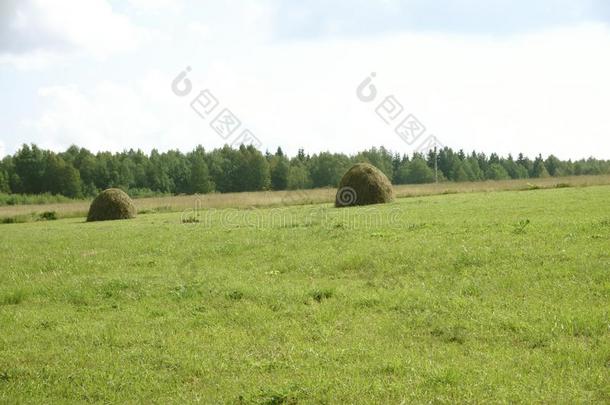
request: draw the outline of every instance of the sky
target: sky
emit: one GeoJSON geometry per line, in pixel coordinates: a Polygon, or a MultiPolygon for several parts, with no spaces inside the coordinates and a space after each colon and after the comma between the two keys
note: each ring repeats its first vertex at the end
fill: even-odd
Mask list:
{"type": "Polygon", "coordinates": [[[274,151],[279,146],[292,156],[300,147],[311,153],[325,151],[352,153],[375,146],[409,154],[433,143],[459,149],[534,156],[554,154],[563,159],[610,158],[610,2],[603,0],[338,0],[334,1],[258,0],[193,1],[181,0],[1,0],[0,5],[0,156],[14,153],[24,142],[61,152],[73,144],[95,151],[192,149],[199,144],[209,150],[227,144],[252,143],[264,150],[274,151]]]}

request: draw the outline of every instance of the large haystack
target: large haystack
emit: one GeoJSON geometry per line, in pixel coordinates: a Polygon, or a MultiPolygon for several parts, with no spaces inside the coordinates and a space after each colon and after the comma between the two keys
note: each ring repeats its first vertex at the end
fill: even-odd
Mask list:
{"type": "Polygon", "coordinates": [[[365,163],[359,163],[352,167],[343,177],[341,181],[336,195],[335,206],[340,207],[386,203],[393,200],[393,189],[391,183],[384,173],[372,165],[365,163]]]}
{"type": "Polygon", "coordinates": [[[131,199],[126,193],[119,189],[112,188],[102,192],[95,198],[90,207],[87,219],[88,222],[94,221],[117,220],[134,218],[136,215],[136,209],[131,199]]]}

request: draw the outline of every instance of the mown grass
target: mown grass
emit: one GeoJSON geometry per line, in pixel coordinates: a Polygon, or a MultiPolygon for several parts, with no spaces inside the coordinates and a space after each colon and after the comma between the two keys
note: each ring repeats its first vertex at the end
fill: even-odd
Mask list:
{"type": "Polygon", "coordinates": [[[327,204],[271,209],[202,209],[189,213],[199,220],[184,222],[181,213],[146,214],[129,221],[89,223],[76,219],[10,225],[0,228],[0,402],[52,403],[56,402],[249,403],[444,403],[477,402],[606,403],[610,401],[610,214],[608,210],[610,186],[495,193],[452,194],[404,199],[383,206],[336,209],[327,204]]]}

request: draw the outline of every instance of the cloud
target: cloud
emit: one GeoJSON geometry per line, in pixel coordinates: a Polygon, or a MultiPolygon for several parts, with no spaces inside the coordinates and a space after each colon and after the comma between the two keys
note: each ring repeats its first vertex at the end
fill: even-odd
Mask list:
{"type": "Polygon", "coordinates": [[[196,41],[207,40],[206,46],[223,47],[235,52],[245,48],[254,43],[269,42],[272,38],[275,21],[282,16],[277,15],[275,2],[270,0],[226,0],[221,2],[208,3],[203,10],[192,7],[184,12],[190,13],[193,20],[187,25],[188,30],[196,41]],[[195,37],[202,29],[205,33],[204,38],[195,37]]]}
{"type": "Polygon", "coordinates": [[[104,58],[116,52],[132,50],[148,35],[147,31],[134,25],[126,15],[115,12],[107,1],[103,0],[80,1],[76,0],[57,0],[52,2],[41,0],[5,0],[0,7],[0,62],[8,62],[25,68],[30,60],[34,66],[44,65],[43,60],[51,61],[64,53],[83,52],[98,58],[104,58]]]}
{"type": "Polygon", "coordinates": [[[209,39],[210,33],[210,29],[208,25],[203,24],[199,22],[192,22],[187,24],[187,29],[190,35],[191,34],[196,36],[201,40],[205,40],[209,39]]]}
{"type": "Polygon", "coordinates": [[[170,90],[170,84],[174,76],[151,70],[137,79],[124,83],[109,81],[103,81],[94,86],[63,85],[43,87],[37,92],[42,106],[42,113],[33,119],[23,121],[22,126],[34,136],[32,141],[43,147],[55,150],[63,150],[68,146],[74,144],[96,151],[104,150],[119,151],[126,149],[143,149],[149,151],[154,148],[164,150],[179,148],[188,149],[194,145],[207,143],[206,136],[215,142],[215,146],[221,146],[224,141],[211,135],[211,130],[191,109],[187,100],[176,97],[170,90]]]}
{"type": "Polygon", "coordinates": [[[209,69],[201,82],[216,92],[220,100],[231,108],[262,140],[265,148],[272,150],[279,145],[294,154],[299,146],[311,151],[328,150],[352,152],[375,145],[383,145],[399,152],[411,153],[415,146],[406,145],[375,113],[375,108],[384,96],[394,95],[403,105],[406,112],[416,115],[428,129],[428,134],[434,134],[446,145],[459,148],[510,153],[553,153],[565,157],[610,156],[610,117],[603,110],[610,102],[610,55],[601,50],[610,49],[610,31],[602,24],[587,24],[574,27],[501,38],[419,33],[375,37],[368,40],[332,40],[277,44],[252,50],[231,61],[216,64],[209,69]],[[376,84],[380,98],[373,104],[362,104],[355,96],[356,86],[371,72],[377,72],[376,84]]]}
{"type": "Polygon", "coordinates": [[[178,13],[184,9],[184,5],[183,1],[179,0],[128,0],[129,5],[134,9],[140,12],[147,13],[165,13],[169,12],[178,13]]]}
{"type": "Polygon", "coordinates": [[[35,121],[25,122],[26,126],[45,136],[38,140],[42,146],[54,149],[60,149],[67,145],[76,144],[97,150],[109,149],[118,150],[128,146],[136,147],[147,140],[159,136],[160,123],[138,88],[132,88],[107,81],[85,90],[73,85],[44,87],[39,90],[39,96],[44,106],[44,112],[35,121]]]}
{"type": "Polygon", "coordinates": [[[6,154],[6,149],[3,141],[0,140],[0,159],[2,159],[6,154]]]}
{"type": "Polygon", "coordinates": [[[497,35],[543,30],[568,24],[576,24],[586,22],[610,22],[610,7],[606,0],[584,0],[576,2],[571,0],[422,0],[336,0],[331,3],[324,0],[312,0],[306,2],[284,1],[277,2],[279,18],[277,20],[276,37],[282,39],[328,37],[368,36],[394,32],[430,31],[448,33],[497,35]]]}
{"type": "Polygon", "coordinates": [[[210,89],[220,102],[220,108],[229,108],[263,143],[263,149],[273,150],[279,145],[292,154],[302,147],[311,152],[326,150],[353,152],[375,145],[382,145],[402,153],[412,153],[414,146],[405,144],[375,113],[375,108],[384,97],[394,95],[403,105],[406,113],[413,113],[444,145],[469,150],[532,155],[553,153],[563,158],[596,156],[610,159],[610,117],[604,109],[610,102],[610,54],[602,51],[610,48],[610,31],[603,25],[587,24],[575,27],[502,38],[494,38],[433,34],[407,34],[377,37],[367,40],[332,40],[269,44],[242,50],[232,58],[225,58],[206,64],[206,55],[191,60],[193,91],[190,97],[178,98],[170,91],[170,83],[179,71],[154,71],[125,83],[104,82],[89,89],[72,86],[49,87],[40,91],[44,112],[29,123],[37,142],[60,149],[74,143],[96,150],[119,150],[132,147],[168,149],[177,147],[186,150],[200,143],[209,148],[220,146],[225,142],[188,105],[198,90],[210,89]],[[375,83],[380,93],[375,103],[365,104],[356,98],[356,88],[370,72],[377,72],[375,83]]]}

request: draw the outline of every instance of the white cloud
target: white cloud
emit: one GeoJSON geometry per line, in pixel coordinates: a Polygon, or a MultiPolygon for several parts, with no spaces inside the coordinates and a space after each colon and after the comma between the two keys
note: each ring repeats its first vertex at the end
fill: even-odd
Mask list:
{"type": "Polygon", "coordinates": [[[171,12],[169,13],[179,13],[183,11],[184,7],[183,1],[179,0],[127,0],[130,6],[140,13],[152,13],[154,14],[171,12]]]}
{"type": "Polygon", "coordinates": [[[143,149],[149,151],[154,148],[165,150],[178,148],[187,149],[211,139],[217,147],[222,145],[222,141],[216,136],[212,136],[211,131],[191,109],[187,100],[176,97],[170,90],[170,84],[175,75],[164,75],[157,71],[151,71],[128,84],[105,81],[90,88],[84,88],[74,85],[68,85],[44,87],[39,90],[39,97],[43,107],[43,113],[34,119],[22,122],[23,126],[35,134],[34,142],[45,148],[61,150],[72,144],[84,147],[94,151],[106,150],[119,151],[126,149],[143,149]]]}
{"type": "Polygon", "coordinates": [[[34,142],[61,150],[73,142],[95,150],[119,150],[132,147],[168,149],[173,148],[189,149],[201,142],[208,149],[225,143],[189,107],[189,102],[198,90],[209,88],[218,98],[222,107],[230,108],[263,142],[263,149],[281,146],[291,154],[301,147],[311,152],[326,150],[352,152],[375,145],[383,145],[399,152],[411,153],[414,148],[404,144],[395,133],[376,116],[373,104],[364,104],[355,97],[356,86],[371,72],[377,72],[376,84],[380,98],[393,94],[404,105],[405,111],[414,114],[447,146],[501,153],[555,154],[563,158],[597,157],[610,158],[610,117],[604,109],[610,102],[610,53],[610,32],[601,25],[585,25],[571,28],[499,39],[433,34],[403,34],[362,41],[338,40],[277,44],[237,48],[232,56],[210,61],[207,54],[190,60],[194,89],[192,97],[179,98],[170,92],[170,82],[179,72],[150,72],[139,79],[123,83],[104,82],[88,90],[71,86],[50,87],[41,91],[45,112],[29,124],[36,132],[34,142]]]}
{"type": "Polygon", "coordinates": [[[335,41],[295,43],[256,49],[242,55],[233,62],[218,63],[203,81],[211,86],[260,136],[270,150],[280,144],[293,154],[300,145],[309,150],[355,151],[375,145],[384,145],[400,152],[411,152],[414,148],[404,144],[395,133],[376,116],[373,105],[361,103],[355,96],[356,86],[371,72],[377,72],[376,84],[382,97],[394,94],[407,111],[414,114],[445,144],[451,147],[508,153],[524,152],[530,155],[552,153],[565,157],[586,157],[592,155],[610,158],[610,116],[603,111],[610,102],[610,55],[602,50],[610,49],[610,31],[601,25],[585,25],[572,28],[500,39],[426,34],[407,34],[364,41],[335,41]]]}
{"type": "Polygon", "coordinates": [[[103,82],[89,90],[83,90],[74,85],[46,87],[39,90],[39,95],[45,106],[45,112],[34,122],[25,122],[28,126],[44,136],[39,142],[41,146],[61,150],[66,145],[75,144],[97,150],[120,150],[124,147],[137,147],[150,139],[159,137],[160,121],[144,102],[144,98],[138,90],[108,82],[103,82]]]}
{"type": "Polygon", "coordinates": [[[65,60],[63,56],[55,52],[51,52],[42,50],[33,51],[21,54],[0,54],[0,65],[5,64],[11,65],[20,70],[41,70],[50,66],[51,65],[57,65],[64,64],[65,60]]]}
{"type": "Polygon", "coordinates": [[[187,29],[189,33],[197,36],[201,40],[205,40],[209,39],[210,29],[208,25],[203,24],[199,22],[192,22],[188,24],[187,25],[187,29]]]}
{"type": "Polygon", "coordinates": [[[208,51],[210,46],[217,48],[224,48],[239,52],[243,49],[248,49],[252,43],[263,43],[273,39],[275,20],[275,7],[272,0],[225,0],[225,1],[206,4],[204,13],[195,13],[191,22],[187,26],[192,36],[195,31],[205,31],[205,38],[200,38],[195,35],[192,39],[195,44],[206,41],[205,46],[208,51]]]}
{"type": "Polygon", "coordinates": [[[0,159],[2,159],[6,154],[6,149],[3,141],[0,140],[0,159]]]}
{"type": "Polygon", "coordinates": [[[115,12],[106,0],[57,0],[53,1],[37,0],[28,0],[20,1],[8,0],[2,7],[0,18],[2,25],[0,29],[0,62],[8,62],[23,67],[29,67],[29,61],[36,67],[45,66],[54,58],[67,53],[83,52],[98,58],[104,58],[116,52],[128,51],[133,49],[149,35],[147,31],[134,25],[126,15],[115,12]]]}

